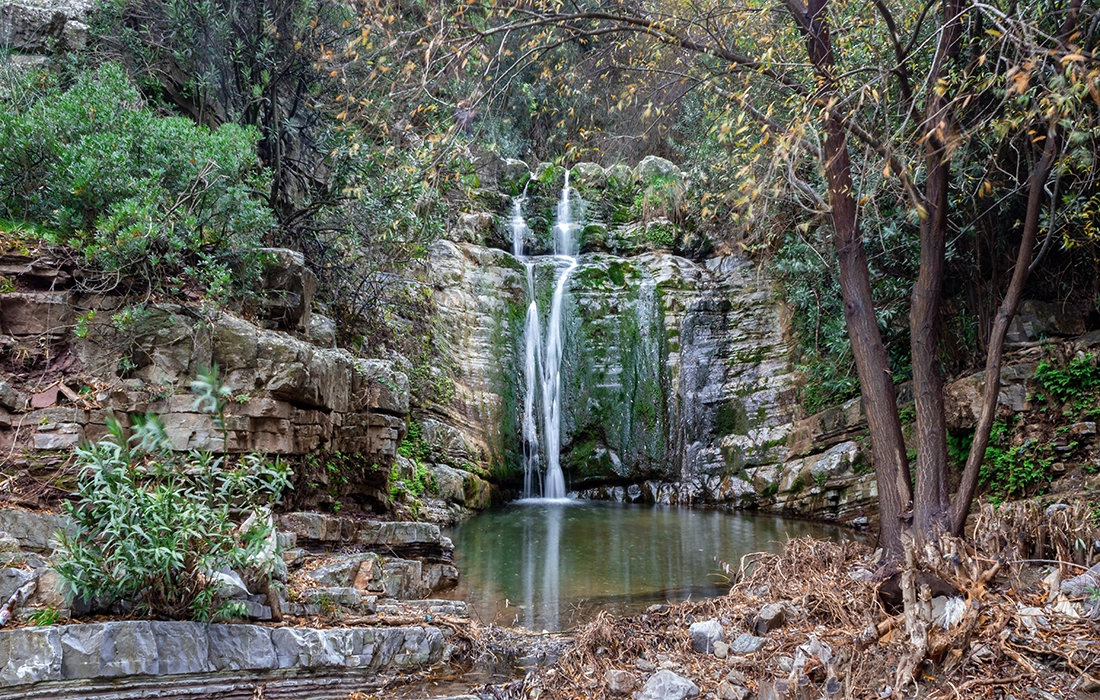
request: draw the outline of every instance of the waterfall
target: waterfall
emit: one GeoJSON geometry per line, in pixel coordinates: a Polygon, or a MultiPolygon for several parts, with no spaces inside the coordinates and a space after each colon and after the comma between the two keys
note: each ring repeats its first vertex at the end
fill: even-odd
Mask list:
{"type": "Polygon", "coordinates": [[[565,182],[557,207],[557,215],[553,231],[555,262],[565,262],[564,268],[556,279],[546,331],[546,343],[544,351],[534,281],[534,263],[525,256],[524,240],[529,232],[522,214],[522,197],[514,200],[510,222],[514,255],[524,263],[527,280],[529,304],[525,320],[524,339],[524,382],[525,388],[522,427],[523,453],[525,473],[524,494],[527,498],[540,496],[552,499],[566,498],[565,484],[560,462],[562,412],[562,362],[564,353],[563,304],[569,277],[577,266],[575,232],[577,225],[573,217],[569,174],[566,170],[565,182]],[[540,439],[536,417],[536,393],[540,388],[541,392],[542,434],[540,439]],[[545,457],[546,479],[542,480],[540,454],[545,457]]]}
{"type": "Polygon", "coordinates": [[[534,263],[525,256],[525,240],[530,231],[525,222],[522,211],[523,196],[514,199],[509,224],[512,236],[513,255],[523,263],[525,270],[529,303],[526,314],[524,330],[524,373],[525,387],[521,431],[524,466],[524,496],[530,497],[541,491],[541,487],[536,489],[536,480],[541,478],[539,467],[539,443],[535,412],[538,372],[541,365],[541,337],[537,304],[534,293],[534,263]]]}

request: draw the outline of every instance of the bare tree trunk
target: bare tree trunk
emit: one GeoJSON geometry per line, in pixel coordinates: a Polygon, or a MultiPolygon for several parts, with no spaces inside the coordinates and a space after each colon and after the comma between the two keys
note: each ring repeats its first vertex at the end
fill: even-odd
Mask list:
{"type": "Polygon", "coordinates": [[[934,87],[946,71],[946,64],[956,56],[960,31],[958,0],[946,0],[944,4],[944,22],[929,78],[929,93],[923,128],[928,173],[924,202],[926,210],[921,227],[921,251],[919,275],[912,292],[910,317],[911,343],[916,420],[917,471],[914,509],[914,530],[919,542],[933,540],[948,529],[947,456],[943,380],[939,359],[940,330],[951,163],[947,141],[951,138],[953,117],[950,96],[934,87]]]}
{"type": "MultiPolygon", "coordinates": [[[[980,467],[984,459],[998,403],[1004,342],[1009,323],[1015,315],[1033,259],[1046,183],[1058,157],[1060,136],[1057,114],[1048,124],[1042,155],[1031,174],[1023,233],[1011,281],[995,317],[988,344],[982,401],[974,436],[960,484],[951,508],[950,526],[953,534],[962,536],[976,489],[980,467]]],[[[1064,49],[1075,31],[1081,7],[1081,0],[1070,0],[1057,41],[1064,49]]]]}
{"type": "Polygon", "coordinates": [[[951,511],[951,531],[957,535],[962,535],[977,485],[979,470],[984,458],[996,412],[999,395],[1004,342],[1009,324],[1014,316],[1028,276],[1036,242],[1044,194],[1044,186],[1056,160],[1058,149],[1057,122],[1052,122],[1049,126],[1042,156],[1031,176],[1023,235],[1009,287],[995,317],[988,345],[982,400],[974,436],[962,478],[951,511]]]}
{"type": "MultiPolygon", "coordinates": [[[[911,347],[916,423],[917,472],[914,508],[914,525],[919,542],[936,538],[937,533],[947,530],[948,497],[946,480],[947,458],[942,375],[938,357],[948,198],[949,160],[931,164],[926,190],[929,213],[922,225],[920,271],[912,293],[910,319],[911,347]]],[[[942,152],[929,155],[929,160],[941,160],[942,152]]]]}
{"type": "MultiPolygon", "coordinates": [[[[903,554],[901,533],[905,530],[904,511],[911,499],[909,468],[896,403],[896,394],[874,309],[866,256],[857,222],[857,205],[854,199],[850,157],[841,115],[826,107],[822,114],[826,136],[823,156],[840,270],[840,277],[846,324],[859,378],[864,411],[867,417],[878,486],[880,524],[879,541],[888,561],[898,561],[903,554]]],[[[832,49],[826,12],[827,0],[811,0],[807,6],[799,0],[788,0],[788,6],[805,37],[809,55],[827,96],[832,90],[835,61],[832,49]]]]}

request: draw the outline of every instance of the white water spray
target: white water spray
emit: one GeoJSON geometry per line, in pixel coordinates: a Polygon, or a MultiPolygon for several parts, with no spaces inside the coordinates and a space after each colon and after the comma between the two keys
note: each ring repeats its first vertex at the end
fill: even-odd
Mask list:
{"type": "Polygon", "coordinates": [[[522,198],[514,201],[510,223],[513,239],[513,252],[525,265],[530,303],[527,311],[524,335],[524,378],[525,388],[522,430],[525,475],[524,496],[528,498],[540,496],[551,499],[563,499],[566,494],[564,478],[560,464],[562,409],[562,363],[564,352],[563,307],[565,293],[570,275],[577,266],[575,234],[577,225],[573,217],[569,174],[566,170],[564,187],[557,206],[557,219],[554,226],[554,257],[566,263],[556,280],[546,332],[546,344],[544,352],[534,285],[534,264],[525,257],[524,239],[529,232],[522,214],[522,198]],[[537,389],[541,389],[542,436],[540,441],[535,417],[537,389]],[[546,479],[542,481],[540,454],[545,457],[546,479]]]}

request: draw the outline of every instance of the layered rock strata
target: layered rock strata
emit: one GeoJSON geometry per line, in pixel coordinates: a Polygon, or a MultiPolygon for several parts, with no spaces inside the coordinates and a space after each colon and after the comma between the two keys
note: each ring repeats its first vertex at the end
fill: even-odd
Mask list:
{"type": "Polygon", "coordinates": [[[111,622],[0,630],[0,698],[133,697],[234,697],[234,691],[254,693],[264,685],[269,691],[284,688],[313,697],[347,697],[348,690],[325,680],[344,677],[364,686],[364,677],[388,670],[412,670],[440,662],[446,645],[442,631],[432,626],[328,628],[324,629],[124,620],[111,622]]]}

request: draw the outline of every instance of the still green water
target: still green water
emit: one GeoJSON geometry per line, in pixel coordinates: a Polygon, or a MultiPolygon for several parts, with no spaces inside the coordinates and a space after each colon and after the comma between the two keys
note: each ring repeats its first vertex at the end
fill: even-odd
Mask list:
{"type": "Polygon", "coordinates": [[[832,539],[852,538],[852,531],[827,525],[742,512],[587,502],[524,501],[484,513],[448,533],[453,540],[462,581],[449,597],[468,601],[473,615],[485,622],[556,631],[571,628],[602,610],[624,613],[643,611],[648,605],[719,595],[727,588],[724,563],[736,572],[743,554],[762,550],[778,551],[788,537],[811,536],[832,539]]]}

